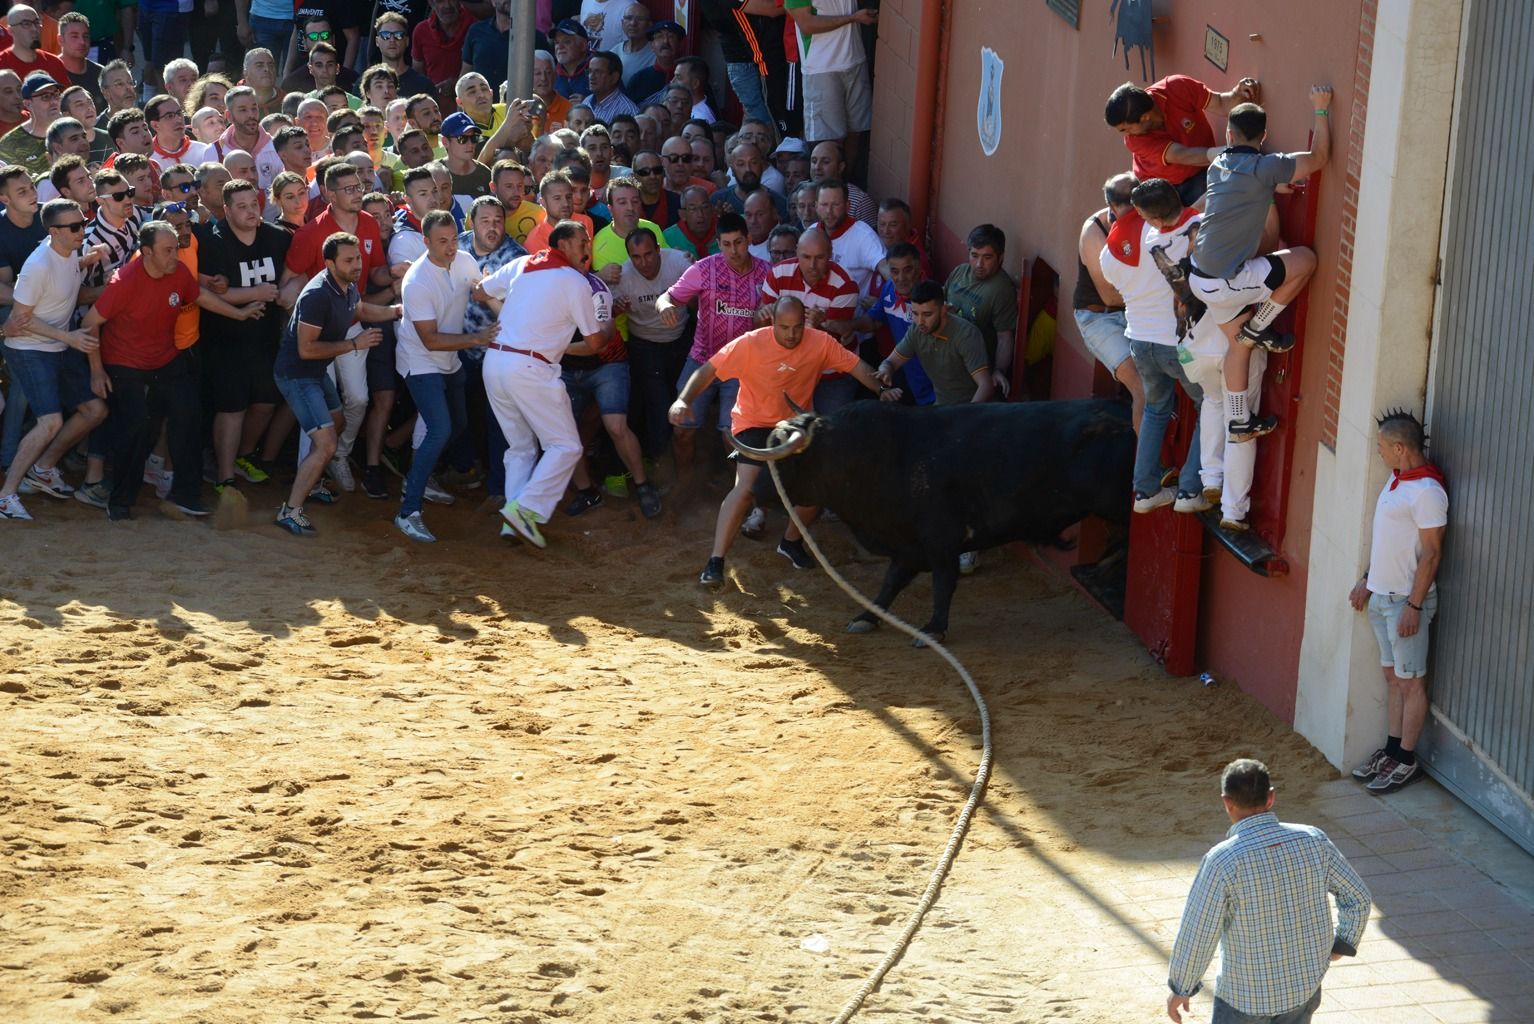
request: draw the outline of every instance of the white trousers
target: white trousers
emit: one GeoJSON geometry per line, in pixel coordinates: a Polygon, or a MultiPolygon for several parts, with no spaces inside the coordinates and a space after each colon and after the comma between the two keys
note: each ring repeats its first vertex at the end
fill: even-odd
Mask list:
{"type": "MultiPolygon", "coordinates": [[[[332,361],[327,371],[341,396],[344,421],[342,432],[338,438],[336,457],[344,459],[349,456],[365,418],[369,402],[366,361],[367,350],[344,353],[332,361]]],[[[308,433],[300,436],[298,458],[300,464],[307,457],[311,444],[308,433]]],[[[353,325],[345,337],[350,338],[361,333],[362,327],[359,323],[353,325]]]]}
{"type": "MultiPolygon", "coordinates": [[[[1183,366],[1187,376],[1203,389],[1204,398],[1200,409],[1202,473],[1201,479],[1204,486],[1222,488],[1221,517],[1233,521],[1245,520],[1250,508],[1250,491],[1254,476],[1257,440],[1227,445],[1229,419],[1226,410],[1222,357],[1201,356],[1183,366]]],[[[1246,396],[1250,414],[1255,417],[1259,411],[1263,376],[1267,361],[1267,352],[1259,348],[1252,352],[1249,368],[1246,396]]]]}
{"type": "Polygon", "coordinates": [[[549,365],[528,356],[492,350],[486,354],[483,371],[486,395],[508,445],[504,458],[506,497],[546,519],[551,517],[581,457],[582,447],[568,394],[558,365],[549,365]]]}

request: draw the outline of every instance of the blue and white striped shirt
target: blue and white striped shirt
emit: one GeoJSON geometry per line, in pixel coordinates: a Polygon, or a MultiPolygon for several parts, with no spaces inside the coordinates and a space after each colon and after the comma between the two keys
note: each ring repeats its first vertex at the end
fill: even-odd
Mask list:
{"type": "Polygon", "coordinates": [[[1237,1010],[1257,1016],[1277,1015],[1306,1003],[1320,985],[1333,951],[1353,956],[1364,931],[1372,899],[1361,878],[1321,830],[1311,826],[1280,823],[1270,811],[1242,819],[1203,858],[1182,917],[1171,959],[1169,985],[1174,994],[1190,996],[1197,992],[1218,945],[1222,951],[1222,968],[1216,984],[1216,996],[1237,1010]],[[1327,893],[1335,895],[1339,916],[1334,929],[1327,893]]]}

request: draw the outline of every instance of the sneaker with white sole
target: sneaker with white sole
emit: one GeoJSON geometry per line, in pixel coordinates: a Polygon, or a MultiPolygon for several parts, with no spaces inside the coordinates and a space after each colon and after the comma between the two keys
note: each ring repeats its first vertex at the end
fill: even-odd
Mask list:
{"type": "Polygon", "coordinates": [[[456,501],[456,497],[442,487],[435,476],[430,476],[427,481],[423,493],[424,499],[435,504],[446,505],[453,505],[456,501]]]}
{"type": "Polygon", "coordinates": [[[337,456],[329,462],[329,476],[341,491],[349,493],[356,490],[356,481],[348,457],[337,456]]]}
{"type": "Polygon", "coordinates": [[[1148,513],[1166,505],[1173,504],[1176,498],[1176,492],[1170,487],[1163,487],[1153,494],[1148,494],[1138,491],[1134,492],[1133,512],[1142,514],[1148,513]]]}
{"type": "Polygon", "coordinates": [[[91,507],[104,510],[108,507],[108,499],[110,495],[110,489],[104,480],[94,482],[83,482],[75,491],[73,496],[75,500],[91,507]]]}
{"type": "Polygon", "coordinates": [[[1180,513],[1196,513],[1208,510],[1213,506],[1202,492],[1193,492],[1178,490],[1173,506],[1174,511],[1180,513]]]}
{"type": "Polygon", "coordinates": [[[1371,779],[1377,775],[1385,763],[1394,760],[1388,756],[1386,749],[1382,747],[1376,750],[1362,763],[1352,770],[1353,777],[1360,779],[1371,779]]]}
{"type": "Polygon", "coordinates": [[[165,471],[160,471],[158,480],[154,482],[154,488],[157,499],[166,500],[171,492],[173,486],[174,474],[172,471],[165,471]]]}
{"type": "Polygon", "coordinates": [[[301,507],[293,508],[284,503],[280,507],[275,520],[276,525],[296,536],[309,536],[317,532],[312,523],[306,515],[301,507]]]}
{"type": "Polygon", "coordinates": [[[394,525],[409,538],[417,541],[429,543],[435,542],[436,538],[426,527],[421,512],[417,511],[405,516],[395,516],[394,525]]]}
{"type": "Polygon", "coordinates": [[[67,484],[58,468],[54,467],[44,471],[34,464],[28,471],[26,475],[27,481],[38,490],[55,498],[68,499],[74,492],[74,488],[67,484]]]}
{"type": "Polygon", "coordinates": [[[19,496],[15,494],[0,496],[0,518],[21,521],[29,521],[33,519],[21,501],[19,496]]]}
{"type": "Polygon", "coordinates": [[[790,540],[783,537],[776,549],[776,553],[788,559],[795,569],[802,570],[812,569],[816,567],[816,563],[806,549],[802,540],[790,540]]]}
{"type": "Polygon", "coordinates": [[[1366,787],[1369,791],[1377,793],[1387,793],[1400,789],[1418,777],[1421,772],[1420,760],[1410,764],[1388,759],[1388,771],[1384,765],[1373,780],[1366,787]]]}
{"type": "Polygon", "coordinates": [[[1227,443],[1246,443],[1271,433],[1278,428],[1278,417],[1267,415],[1265,416],[1252,416],[1244,420],[1229,420],[1227,443]]]}
{"type": "Polygon", "coordinates": [[[314,487],[307,496],[307,500],[327,505],[332,505],[337,503],[338,499],[335,493],[322,483],[314,487]]]}
{"type": "Polygon", "coordinates": [[[536,513],[524,508],[513,499],[508,501],[501,509],[500,514],[516,533],[540,549],[547,547],[547,541],[539,529],[541,518],[536,513]]]}
{"type": "Polygon", "coordinates": [[[238,456],[235,461],[235,468],[238,474],[251,483],[258,484],[264,483],[270,479],[270,473],[255,453],[250,453],[246,455],[238,456]]]}
{"type": "Polygon", "coordinates": [[[740,533],[744,536],[751,539],[760,539],[765,531],[766,518],[765,513],[760,507],[754,507],[745,518],[740,528],[740,533]]]}
{"type": "Polygon", "coordinates": [[[970,551],[966,552],[962,552],[959,557],[959,571],[961,575],[968,575],[973,573],[978,567],[979,562],[978,551],[970,551]]]}

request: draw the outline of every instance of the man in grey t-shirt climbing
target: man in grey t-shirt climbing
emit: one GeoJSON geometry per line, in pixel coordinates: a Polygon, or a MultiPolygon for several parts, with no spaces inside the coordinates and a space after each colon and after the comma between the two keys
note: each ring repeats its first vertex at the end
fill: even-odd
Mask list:
{"type": "Polygon", "coordinates": [[[1228,146],[1211,156],[1205,211],[1191,256],[1190,288],[1230,342],[1224,363],[1230,442],[1247,442],[1276,429],[1276,416],[1252,416],[1245,404],[1251,349],[1260,346],[1271,352],[1287,352],[1294,344],[1292,336],[1280,336],[1270,328],[1275,317],[1300,293],[1317,267],[1314,250],[1299,246],[1257,256],[1267,215],[1277,186],[1307,177],[1325,165],[1330,152],[1329,117],[1332,88],[1317,85],[1309,91],[1315,115],[1311,151],[1291,154],[1264,154],[1259,151],[1266,134],[1266,113],[1257,104],[1241,103],[1230,112],[1226,134],[1228,146]],[[1256,308],[1249,318],[1242,317],[1244,309],[1255,304],[1256,308]]]}

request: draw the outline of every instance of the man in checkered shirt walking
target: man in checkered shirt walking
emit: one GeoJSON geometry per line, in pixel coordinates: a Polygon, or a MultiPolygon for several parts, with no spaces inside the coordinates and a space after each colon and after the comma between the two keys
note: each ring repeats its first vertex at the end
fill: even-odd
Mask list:
{"type": "Polygon", "coordinates": [[[1216,986],[1212,1024],[1308,1024],[1321,999],[1321,983],[1330,961],[1356,954],[1370,911],[1371,896],[1358,874],[1319,828],[1281,823],[1272,812],[1275,795],[1266,766],[1252,759],[1237,759],[1224,769],[1221,795],[1232,826],[1225,839],[1203,857],[1183,914],[1170,963],[1167,1015],[1178,1024],[1198,990],[1218,945],[1223,962],[1216,986]],[[1334,925],[1328,893],[1336,899],[1337,917],[1334,925]]]}

